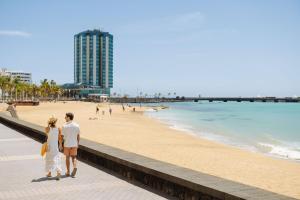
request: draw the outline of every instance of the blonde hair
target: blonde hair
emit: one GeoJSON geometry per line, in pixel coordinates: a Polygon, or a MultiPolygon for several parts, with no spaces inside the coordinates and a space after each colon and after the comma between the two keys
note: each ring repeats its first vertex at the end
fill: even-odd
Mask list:
{"type": "Polygon", "coordinates": [[[50,117],[48,121],[48,125],[51,127],[55,127],[57,121],[57,117],[56,119],[53,115],[52,117],[50,117]]]}

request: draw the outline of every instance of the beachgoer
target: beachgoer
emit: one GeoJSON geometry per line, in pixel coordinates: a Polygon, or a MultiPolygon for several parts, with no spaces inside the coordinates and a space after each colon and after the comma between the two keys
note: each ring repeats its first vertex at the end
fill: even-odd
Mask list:
{"type": "Polygon", "coordinates": [[[70,158],[72,159],[73,169],[71,175],[73,177],[75,177],[77,170],[77,151],[79,143],[80,137],[80,129],[78,124],[74,122],[73,121],[74,117],[73,113],[66,113],[65,119],[66,121],[62,128],[62,136],[64,140],[64,154],[66,157],[66,167],[67,169],[66,176],[70,176],[70,158]]]}
{"type": "Polygon", "coordinates": [[[59,152],[58,144],[59,142],[61,147],[61,129],[57,128],[56,125],[57,119],[53,117],[51,117],[48,121],[48,125],[45,129],[45,131],[47,135],[47,149],[45,159],[45,170],[47,174],[47,177],[51,177],[51,172],[56,170],[57,174],[56,179],[59,180],[61,176],[62,169],[61,164],[61,156],[59,152]]]}

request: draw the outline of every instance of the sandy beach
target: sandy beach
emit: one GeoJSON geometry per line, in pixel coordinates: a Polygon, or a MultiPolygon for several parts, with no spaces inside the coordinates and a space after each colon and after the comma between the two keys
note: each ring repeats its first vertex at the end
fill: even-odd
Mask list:
{"type": "MultiPolygon", "coordinates": [[[[27,106],[18,106],[17,111],[20,118],[30,122],[45,126],[48,118],[53,115],[59,119],[58,124],[60,127],[64,122],[64,116],[66,112],[73,112],[75,115],[75,121],[79,123],[81,128],[81,136],[85,138],[152,158],[220,177],[249,185],[254,186],[270,191],[300,199],[300,163],[287,160],[273,158],[262,154],[250,152],[233,147],[221,144],[200,138],[187,133],[175,130],[160,122],[144,115],[143,112],[146,108],[142,107],[136,107],[136,112],[132,112],[132,108],[127,107],[124,113],[121,105],[111,105],[113,113],[110,117],[108,110],[108,104],[101,104],[99,114],[96,116],[96,103],[76,102],[58,102],[56,103],[42,103],[38,106],[33,107],[27,106]],[[102,115],[102,111],[105,111],[105,115],[102,115]]],[[[5,105],[1,104],[0,110],[4,111],[5,105]]]]}

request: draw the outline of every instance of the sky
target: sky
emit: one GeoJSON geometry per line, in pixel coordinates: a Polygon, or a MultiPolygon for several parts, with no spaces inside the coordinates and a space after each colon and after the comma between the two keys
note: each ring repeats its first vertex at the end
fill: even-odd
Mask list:
{"type": "Polygon", "coordinates": [[[235,0],[189,0],[185,1],[165,0],[114,0],[108,1],[84,0],[25,0],[0,0],[0,66],[13,70],[18,70],[32,72],[34,82],[38,83],[45,78],[54,80],[60,84],[73,82],[74,54],[73,36],[77,33],[89,29],[99,29],[110,32],[114,37],[114,85],[113,92],[134,96],[141,92],[151,95],[158,93],[165,95],[170,92],[182,96],[300,96],[300,0],[235,0]]]}

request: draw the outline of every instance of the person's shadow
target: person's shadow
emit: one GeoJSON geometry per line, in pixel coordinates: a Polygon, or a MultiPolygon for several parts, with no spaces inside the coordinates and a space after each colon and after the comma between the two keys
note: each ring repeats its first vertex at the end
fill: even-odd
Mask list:
{"type": "MultiPolygon", "coordinates": [[[[55,176],[53,177],[43,177],[36,179],[34,179],[30,182],[40,182],[47,181],[51,181],[55,180],[58,181],[55,176]]],[[[65,175],[61,175],[61,179],[66,178],[68,177],[65,175]]]]}

